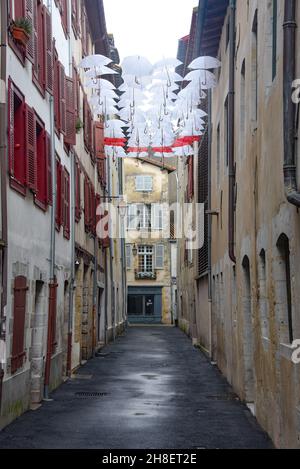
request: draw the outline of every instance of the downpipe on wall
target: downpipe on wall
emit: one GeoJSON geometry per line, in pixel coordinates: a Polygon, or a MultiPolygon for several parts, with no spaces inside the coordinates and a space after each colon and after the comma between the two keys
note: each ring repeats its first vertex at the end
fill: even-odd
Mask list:
{"type": "Polygon", "coordinates": [[[212,296],[212,213],[212,196],[211,192],[212,188],[212,183],[211,179],[212,173],[212,114],[212,93],[209,89],[208,96],[208,209],[209,213],[208,218],[208,297],[209,319],[209,354],[212,359],[212,296]]]}
{"type": "Polygon", "coordinates": [[[235,57],[236,35],[235,28],[236,30],[236,0],[230,0],[230,47],[229,70],[229,82],[228,105],[228,158],[229,188],[228,211],[228,247],[230,260],[234,263],[236,263],[235,248],[235,178],[235,158],[234,154],[235,132],[235,57]]]}
{"type": "MultiPolygon", "coordinates": [[[[45,368],[44,389],[44,400],[49,400],[49,384],[50,380],[51,358],[52,353],[51,349],[52,345],[51,316],[51,305],[53,290],[56,286],[55,264],[56,256],[56,207],[57,203],[56,186],[56,168],[55,145],[55,134],[54,111],[54,99],[53,95],[49,95],[50,119],[51,154],[52,172],[52,196],[51,219],[51,228],[50,251],[50,270],[49,293],[48,321],[47,334],[47,344],[45,368]]],[[[48,8],[52,19],[53,14],[52,9],[52,2],[48,1],[48,8]]],[[[52,27],[52,36],[53,34],[53,25],[52,27]]]]}
{"type": "Polygon", "coordinates": [[[293,81],[295,80],[296,68],[296,31],[297,27],[296,18],[296,0],[285,0],[284,13],[284,22],[283,27],[284,43],[283,48],[284,52],[283,57],[283,106],[284,150],[284,183],[287,200],[296,207],[300,207],[300,193],[298,189],[297,178],[296,147],[297,135],[298,131],[297,126],[297,105],[293,101],[292,97],[293,81]]]}
{"type": "Polygon", "coordinates": [[[73,329],[73,316],[74,304],[75,282],[75,158],[74,151],[70,151],[71,175],[71,231],[70,235],[71,251],[71,271],[69,289],[69,300],[68,323],[67,352],[67,360],[66,373],[69,378],[72,373],[72,351],[73,329]]]}

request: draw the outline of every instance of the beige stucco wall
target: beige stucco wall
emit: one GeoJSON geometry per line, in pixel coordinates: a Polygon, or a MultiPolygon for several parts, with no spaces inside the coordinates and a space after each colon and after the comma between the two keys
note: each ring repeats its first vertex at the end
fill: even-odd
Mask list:
{"type": "MultiPolygon", "coordinates": [[[[219,366],[242,398],[253,401],[258,420],[269,433],[278,447],[299,447],[300,423],[300,367],[291,362],[291,348],[282,334],[282,317],[288,313],[281,305],[280,296],[285,287],[280,274],[280,259],[276,244],[280,234],[285,233],[290,241],[294,337],[300,338],[299,289],[300,279],[298,267],[300,260],[300,217],[295,207],[287,203],[284,192],[283,177],[283,106],[282,102],[283,34],[283,1],[278,2],[278,29],[277,74],[273,82],[271,77],[270,18],[271,1],[250,1],[245,9],[245,1],[237,1],[237,21],[235,129],[235,147],[237,194],[236,221],[236,250],[237,264],[234,270],[228,255],[228,173],[224,159],[224,104],[228,91],[228,51],[225,46],[225,27],[223,33],[220,50],[222,65],[218,87],[213,91],[212,112],[213,131],[212,152],[212,208],[220,211],[219,217],[213,217],[212,250],[213,280],[213,307],[212,316],[213,354],[219,366]],[[259,254],[263,248],[266,252],[266,292],[270,337],[263,337],[259,301],[259,254]],[[258,10],[258,121],[254,121],[252,86],[252,25],[256,7],[258,10]],[[245,116],[245,145],[241,147],[240,121],[241,117],[241,67],[245,59],[245,71],[246,109],[245,116]],[[245,274],[242,264],[246,255],[250,262],[251,301],[246,297],[245,274]],[[217,183],[217,128],[220,123],[221,134],[220,187],[217,183]]],[[[300,10],[297,14],[300,22],[300,10]]]]}

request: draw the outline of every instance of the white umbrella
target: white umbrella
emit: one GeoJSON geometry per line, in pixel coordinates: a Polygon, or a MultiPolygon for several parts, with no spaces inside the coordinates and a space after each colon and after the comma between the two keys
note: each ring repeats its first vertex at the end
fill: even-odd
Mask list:
{"type": "Polygon", "coordinates": [[[80,62],[79,67],[80,68],[89,68],[98,67],[112,63],[111,59],[99,54],[95,54],[93,55],[87,56],[80,62]]]}
{"type": "Polygon", "coordinates": [[[86,77],[90,79],[88,80],[86,80],[86,85],[90,83],[98,84],[99,88],[115,90],[116,89],[114,85],[109,81],[101,78],[98,78],[98,75],[96,76],[95,77],[93,73],[91,76],[90,72],[94,72],[91,69],[90,71],[86,73],[86,77]]]}
{"type": "Polygon", "coordinates": [[[203,70],[213,69],[221,67],[221,62],[217,59],[212,57],[206,56],[201,56],[203,57],[199,57],[192,61],[188,68],[193,69],[205,69],[203,70]]]}
{"type": "Polygon", "coordinates": [[[123,73],[123,74],[132,75],[138,78],[151,75],[153,70],[153,66],[152,65],[147,58],[137,55],[135,56],[131,56],[125,57],[123,61],[122,62],[121,66],[123,73]]]}
{"type": "Polygon", "coordinates": [[[175,82],[179,82],[183,81],[183,77],[176,72],[175,71],[163,70],[162,71],[158,71],[153,75],[153,79],[158,79],[166,81],[173,83],[175,82]]]}
{"type": "Polygon", "coordinates": [[[154,69],[160,70],[165,68],[167,67],[174,68],[179,66],[183,63],[179,60],[175,58],[165,58],[159,61],[154,64],[154,69]]]}
{"type": "Polygon", "coordinates": [[[185,76],[184,81],[192,81],[199,82],[199,86],[203,89],[209,89],[214,87],[217,85],[217,81],[215,76],[212,72],[204,70],[194,70],[190,72],[185,76]]]}

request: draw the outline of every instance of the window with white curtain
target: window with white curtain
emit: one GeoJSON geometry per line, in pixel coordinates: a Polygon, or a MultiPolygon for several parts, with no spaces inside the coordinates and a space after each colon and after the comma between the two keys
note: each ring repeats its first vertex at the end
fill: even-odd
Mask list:
{"type": "Polygon", "coordinates": [[[163,205],[159,204],[153,204],[152,207],[152,225],[153,229],[158,230],[162,230],[163,228],[163,205]]]}
{"type": "Polygon", "coordinates": [[[151,205],[147,204],[131,204],[128,208],[127,224],[127,228],[131,230],[146,230],[151,229],[151,205]]]}

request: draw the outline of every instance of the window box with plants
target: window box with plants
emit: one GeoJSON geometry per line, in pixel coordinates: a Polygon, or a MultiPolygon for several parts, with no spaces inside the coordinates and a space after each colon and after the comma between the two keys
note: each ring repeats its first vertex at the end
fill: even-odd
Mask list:
{"type": "Polygon", "coordinates": [[[31,36],[32,30],[32,26],[30,21],[26,18],[17,18],[11,25],[11,33],[14,40],[25,47],[26,47],[27,44],[31,36]]]}

